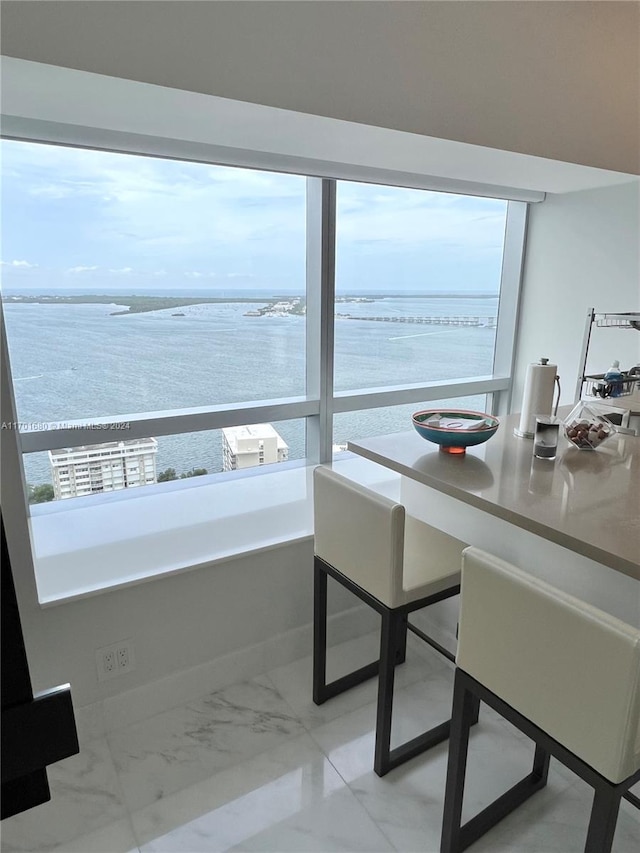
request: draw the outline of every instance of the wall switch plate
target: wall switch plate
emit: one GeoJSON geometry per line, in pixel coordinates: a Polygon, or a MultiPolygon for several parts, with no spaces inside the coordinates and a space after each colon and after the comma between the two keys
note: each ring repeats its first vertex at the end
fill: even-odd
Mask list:
{"type": "Polygon", "coordinates": [[[135,661],[134,657],[133,644],[131,639],[127,639],[99,649],[96,652],[96,662],[98,681],[104,681],[110,679],[135,669],[135,661]]]}

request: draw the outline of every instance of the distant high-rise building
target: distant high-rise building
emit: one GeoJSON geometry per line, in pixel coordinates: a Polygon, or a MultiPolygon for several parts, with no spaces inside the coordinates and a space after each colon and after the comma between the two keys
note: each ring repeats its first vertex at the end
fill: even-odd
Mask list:
{"type": "Polygon", "coordinates": [[[223,471],[229,471],[284,461],[288,460],[288,446],[271,424],[258,424],[253,425],[223,428],[223,471]]]}
{"type": "Polygon", "coordinates": [[[55,499],[62,499],[141,486],[157,482],[156,467],[157,442],[155,438],[145,438],[55,450],[49,452],[55,499]]]}

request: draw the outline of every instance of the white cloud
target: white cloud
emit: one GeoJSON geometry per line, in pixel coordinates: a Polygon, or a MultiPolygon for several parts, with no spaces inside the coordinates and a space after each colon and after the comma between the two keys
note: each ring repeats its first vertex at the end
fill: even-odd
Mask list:
{"type": "MultiPolygon", "coordinates": [[[[3,168],[19,182],[20,191],[42,196],[39,202],[46,212],[64,203],[72,227],[59,229],[55,266],[66,266],[75,255],[77,244],[84,244],[99,266],[75,266],[66,271],[73,274],[108,269],[113,276],[137,273],[158,279],[171,273],[204,285],[217,274],[205,271],[211,266],[219,270],[217,279],[279,277],[297,269],[296,275],[304,277],[305,215],[305,181],[304,177],[79,149],[8,142],[3,168]],[[247,268],[259,274],[227,271],[247,268]]],[[[486,199],[344,181],[338,184],[338,251],[346,256],[354,252],[360,257],[412,254],[431,258],[444,253],[450,258],[460,253],[478,260],[500,251],[503,243],[505,203],[486,199]]],[[[41,252],[41,263],[50,267],[55,265],[41,252]]],[[[13,261],[11,266],[28,266],[27,262],[13,261]]]]}
{"type": "Polygon", "coordinates": [[[29,188],[28,193],[32,196],[53,199],[60,199],[69,197],[78,194],[73,186],[62,184],[55,184],[37,185],[29,188]]]}
{"type": "Polygon", "coordinates": [[[418,190],[345,183],[339,187],[338,202],[338,239],[345,243],[384,243],[387,250],[404,251],[409,247],[421,248],[431,251],[445,247],[458,246],[468,251],[501,247],[504,229],[505,202],[418,190]]]}
{"type": "Polygon", "coordinates": [[[31,263],[25,260],[13,260],[11,261],[1,261],[0,264],[3,266],[8,266],[16,268],[37,268],[39,264],[31,263]]]}
{"type": "Polygon", "coordinates": [[[89,224],[95,224],[100,241],[107,243],[126,237],[129,243],[135,243],[141,257],[147,259],[156,254],[172,258],[178,251],[183,257],[204,250],[225,251],[254,240],[273,245],[274,238],[305,240],[304,178],[255,170],[171,161],[57,146],[8,144],[4,169],[11,168],[21,176],[22,190],[45,199],[82,200],[89,213],[89,224]]]}
{"type": "Polygon", "coordinates": [[[214,272],[188,271],[183,272],[184,277],[199,279],[204,278],[217,278],[218,274],[214,272]]]}

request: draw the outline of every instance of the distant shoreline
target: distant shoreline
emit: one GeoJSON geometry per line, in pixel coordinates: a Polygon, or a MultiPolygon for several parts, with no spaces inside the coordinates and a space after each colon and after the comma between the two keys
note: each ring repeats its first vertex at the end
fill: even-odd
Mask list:
{"type": "Polygon", "coordinates": [[[3,296],[3,302],[11,304],[101,304],[126,306],[125,310],[111,312],[112,316],[127,314],[142,313],[170,309],[174,309],[192,305],[230,303],[254,303],[258,301],[263,301],[268,304],[277,302],[276,298],[267,298],[263,300],[247,297],[170,297],[152,296],[96,295],[91,294],[72,296],[42,294],[37,296],[18,295],[10,296],[3,296]]]}
{"type": "MultiPolygon", "coordinates": [[[[291,299],[292,295],[238,296],[211,296],[193,297],[111,294],[81,294],[77,295],[43,294],[34,295],[20,294],[4,294],[1,300],[7,304],[100,304],[124,306],[124,310],[112,311],[113,316],[180,308],[194,305],[231,303],[235,304],[262,303],[267,309],[283,299],[291,299]]],[[[340,295],[336,297],[336,302],[365,301],[375,301],[387,298],[402,299],[496,299],[498,294],[478,293],[448,293],[440,291],[408,294],[380,293],[359,293],[340,295]]]]}

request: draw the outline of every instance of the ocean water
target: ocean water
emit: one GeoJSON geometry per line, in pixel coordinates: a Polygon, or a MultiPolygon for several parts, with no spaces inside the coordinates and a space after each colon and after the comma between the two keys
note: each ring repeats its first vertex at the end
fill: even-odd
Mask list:
{"type": "MultiPolygon", "coordinates": [[[[305,317],[246,317],[246,312],[264,306],[258,295],[253,303],[202,304],[138,314],[114,316],[115,304],[5,304],[4,310],[19,421],[54,422],[105,416],[119,420],[130,414],[303,395],[305,391],[305,317]]],[[[477,328],[336,318],[334,387],[337,391],[448,379],[491,373],[496,330],[488,323],[477,328]]],[[[372,302],[337,303],[336,312],[357,317],[401,317],[476,316],[489,320],[497,315],[498,297],[475,298],[381,297],[372,302]]],[[[173,466],[179,474],[195,466],[207,468],[210,473],[222,469],[221,436],[219,430],[158,438],[157,471],[173,466]]],[[[421,406],[414,404],[383,410],[373,410],[337,415],[334,421],[334,442],[410,428],[410,414],[421,406]]],[[[274,425],[290,446],[290,459],[305,457],[304,421],[285,421],[274,425]]],[[[48,456],[43,453],[25,456],[26,477],[30,483],[50,482],[48,456]]],[[[466,398],[457,404],[470,408],[484,405],[484,398],[466,398]]]]}

